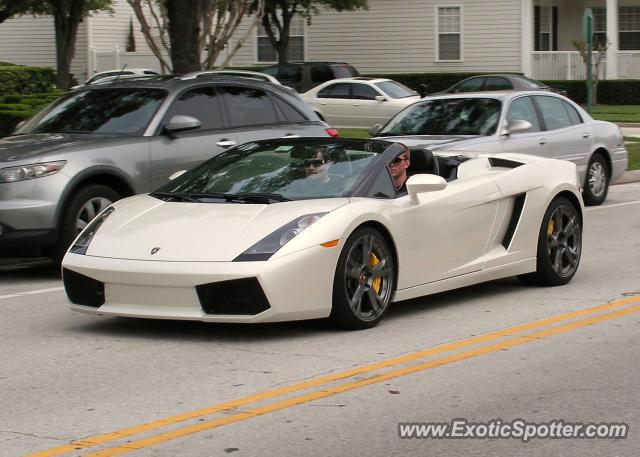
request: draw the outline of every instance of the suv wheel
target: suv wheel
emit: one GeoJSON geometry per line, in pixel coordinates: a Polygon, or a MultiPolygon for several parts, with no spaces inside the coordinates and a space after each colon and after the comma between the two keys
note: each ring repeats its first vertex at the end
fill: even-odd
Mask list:
{"type": "Polygon", "coordinates": [[[106,186],[97,184],[93,184],[81,188],[75,191],[68,201],[63,210],[60,222],[60,229],[57,243],[48,250],[48,254],[55,262],[60,263],[66,251],[70,245],[77,236],[92,219],[114,202],[120,198],[117,192],[106,186]]]}

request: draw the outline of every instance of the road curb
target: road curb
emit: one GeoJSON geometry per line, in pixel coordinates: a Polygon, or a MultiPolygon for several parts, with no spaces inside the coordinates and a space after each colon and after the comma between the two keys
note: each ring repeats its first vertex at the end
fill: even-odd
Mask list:
{"type": "Polygon", "coordinates": [[[622,176],[615,184],[623,184],[627,183],[640,182],[640,170],[629,170],[631,171],[626,171],[622,176]]]}

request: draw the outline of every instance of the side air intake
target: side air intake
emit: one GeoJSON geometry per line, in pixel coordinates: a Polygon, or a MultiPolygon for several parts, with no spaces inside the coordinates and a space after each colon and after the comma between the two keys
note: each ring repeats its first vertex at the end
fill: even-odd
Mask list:
{"type": "Polygon", "coordinates": [[[270,305],[266,296],[258,281],[255,277],[232,280],[197,285],[196,289],[200,302],[202,308],[206,314],[219,315],[256,315],[270,308],[270,305]]]}
{"type": "Polygon", "coordinates": [[[489,160],[491,167],[514,168],[516,168],[522,165],[523,165],[523,163],[507,159],[495,158],[489,158],[489,160]]]}
{"type": "Polygon", "coordinates": [[[515,233],[516,228],[520,219],[526,198],[526,194],[523,193],[516,196],[515,197],[513,208],[511,216],[507,230],[503,239],[501,243],[505,249],[508,249],[513,237],[515,233]]]}
{"type": "Polygon", "coordinates": [[[70,301],[75,304],[97,308],[105,303],[104,287],[104,283],[71,270],[64,268],[62,273],[63,281],[66,293],[70,301]]]}

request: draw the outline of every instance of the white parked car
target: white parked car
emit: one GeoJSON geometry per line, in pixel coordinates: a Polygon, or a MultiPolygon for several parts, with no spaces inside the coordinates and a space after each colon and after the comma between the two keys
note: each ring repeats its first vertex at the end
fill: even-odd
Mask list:
{"type": "Polygon", "coordinates": [[[127,68],[123,69],[117,69],[105,71],[97,73],[87,80],[82,84],[71,87],[72,90],[100,82],[100,83],[110,81],[120,77],[146,76],[153,75],[159,75],[160,73],[152,69],[138,68],[127,68]]]}
{"type": "Polygon", "coordinates": [[[577,104],[565,97],[548,92],[532,91],[508,91],[501,92],[438,96],[428,97],[399,113],[384,126],[374,126],[370,131],[371,135],[394,141],[399,141],[412,146],[424,146],[434,151],[447,150],[499,153],[526,153],[551,158],[568,160],[576,164],[583,188],[583,197],[586,205],[598,205],[605,200],[609,184],[620,178],[627,168],[628,158],[621,130],[613,123],[595,120],[577,104]]]}
{"type": "Polygon", "coordinates": [[[582,246],[583,207],[574,163],[518,154],[434,155],[427,149],[410,149],[400,143],[351,139],[285,138],[250,142],[221,153],[151,193],[134,196],[114,203],[91,222],[74,242],[62,262],[64,285],[73,310],[87,313],[145,318],[254,323],[329,317],[339,326],[355,329],[371,327],[381,320],[392,301],[396,302],[516,274],[524,281],[556,286],[569,282],[578,269],[582,246]],[[390,170],[397,161],[410,159],[405,191],[395,186],[390,170]]]}
{"type": "Polygon", "coordinates": [[[360,77],[334,79],[315,87],[302,95],[320,117],[334,127],[343,128],[368,128],[378,123],[384,123],[404,108],[420,99],[417,93],[398,82],[387,79],[360,77]]]}

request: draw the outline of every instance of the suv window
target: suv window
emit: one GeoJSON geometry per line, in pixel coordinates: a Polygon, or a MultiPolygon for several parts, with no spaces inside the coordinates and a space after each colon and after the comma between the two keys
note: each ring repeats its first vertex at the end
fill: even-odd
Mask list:
{"type": "Polygon", "coordinates": [[[553,130],[567,127],[573,125],[568,113],[564,106],[563,107],[564,102],[558,98],[542,96],[535,96],[546,124],[547,130],[553,130]]]}
{"type": "Polygon", "coordinates": [[[318,98],[329,98],[350,99],[350,84],[346,83],[336,83],[328,86],[318,92],[318,98]]]}
{"type": "Polygon", "coordinates": [[[489,91],[494,90],[512,90],[513,86],[511,82],[506,78],[502,77],[488,77],[486,79],[485,90],[489,91]]]}
{"type": "Polygon", "coordinates": [[[359,76],[359,74],[353,66],[345,64],[333,64],[332,67],[334,76],[329,79],[333,79],[359,76]]]}
{"type": "Polygon", "coordinates": [[[481,77],[477,78],[471,78],[460,83],[452,89],[452,92],[466,92],[481,91],[485,78],[481,77]]]}
{"type": "Polygon", "coordinates": [[[302,80],[302,67],[295,65],[285,65],[278,68],[277,73],[275,77],[284,85],[293,84],[299,84],[302,80]]]}
{"type": "Polygon", "coordinates": [[[221,90],[227,109],[230,126],[244,126],[279,123],[274,106],[266,93],[261,90],[247,87],[231,86],[222,86],[221,90]]]}
{"type": "Polygon", "coordinates": [[[382,94],[379,93],[373,88],[365,84],[356,83],[351,84],[352,88],[352,98],[356,99],[369,100],[375,100],[375,97],[382,94]]]}
{"type": "Polygon", "coordinates": [[[532,124],[532,128],[525,133],[541,131],[537,113],[530,97],[522,97],[512,101],[509,107],[506,118],[507,122],[509,123],[515,120],[524,120],[528,121],[532,124]]]}
{"type": "Polygon", "coordinates": [[[276,96],[273,96],[272,98],[277,108],[283,117],[290,122],[303,122],[307,121],[306,117],[303,115],[295,108],[288,103],[276,96]]]}
{"type": "Polygon", "coordinates": [[[311,66],[311,78],[312,82],[317,83],[322,83],[334,79],[333,72],[329,65],[320,65],[316,66],[311,66]]]}
{"type": "Polygon", "coordinates": [[[175,100],[167,112],[165,118],[168,123],[174,115],[186,115],[196,117],[201,123],[201,129],[212,129],[221,128],[223,125],[222,115],[219,98],[215,86],[205,86],[185,91],[175,100]]]}

